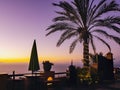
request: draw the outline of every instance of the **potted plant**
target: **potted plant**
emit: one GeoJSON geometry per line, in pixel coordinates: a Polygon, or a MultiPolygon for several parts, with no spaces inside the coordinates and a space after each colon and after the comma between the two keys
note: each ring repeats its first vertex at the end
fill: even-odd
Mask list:
{"type": "Polygon", "coordinates": [[[45,72],[48,71],[50,71],[52,67],[53,63],[52,63],[48,61],[43,61],[43,68],[45,72]]]}

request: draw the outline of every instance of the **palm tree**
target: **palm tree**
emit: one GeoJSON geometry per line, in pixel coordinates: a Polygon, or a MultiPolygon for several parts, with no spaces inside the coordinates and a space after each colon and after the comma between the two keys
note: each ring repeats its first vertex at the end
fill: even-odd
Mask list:
{"type": "Polygon", "coordinates": [[[73,0],[71,3],[66,1],[61,1],[58,3],[53,3],[53,5],[58,7],[62,9],[58,9],[60,10],[55,12],[60,16],[55,17],[53,20],[53,22],[55,22],[46,29],[50,31],[45,35],[47,36],[52,33],[59,31],[61,31],[63,32],[60,38],[57,43],[57,46],[60,46],[65,40],[70,39],[74,37],[76,39],[71,43],[69,52],[72,53],[77,43],[83,43],[83,62],[84,66],[89,66],[89,45],[90,43],[92,47],[95,54],[96,53],[96,49],[94,40],[95,38],[102,42],[103,43],[108,47],[109,51],[111,51],[110,45],[108,43],[101,35],[113,40],[118,44],[120,45],[120,26],[120,16],[114,15],[110,12],[116,12],[116,13],[120,11],[119,4],[117,4],[115,0],[111,1],[107,0],[99,0],[101,1],[95,0],[73,0]],[[118,34],[119,36],[110,33],[113,32],[114,32],[118,34]]]}

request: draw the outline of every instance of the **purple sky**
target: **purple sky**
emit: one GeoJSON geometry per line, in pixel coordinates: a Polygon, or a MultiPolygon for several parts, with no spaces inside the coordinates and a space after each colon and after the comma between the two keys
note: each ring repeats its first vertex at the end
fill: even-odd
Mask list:
{"type": "MultiPolygon", "coordinates": [[[[71,63],[69,62],[73,59],[76,62],[80,62],[80,61],[82,58],[82,44],[77,45],[77,47],[72,54],[69,54],[69,50],[70,42],[72,41],[66,41],[62,46],[58,48],[56,47],[56,43],[59,38],[60,34],[56,33],[53,34],[47,37],[44,35],[48,32],[45,31],[47,27],[51,24],[52,24],[52,18],[56,16],[55,12],[53,11],[58,10],[50,3],[60,1],[62,0],[0,0],[0,62],[5,62],[1,59],[11,59],[15,58],[16,59],[15,63],[17,60],[16,58],[29,58],[30,56],[33,41],[35,38],[37,42],[38,52],[40,58],[40,62],[42,62],[44,60],[50,60],[53,62],[66,62],[71,63]]],[[[114,58],[117,60],[119,60],[120,56],[119,52],[120,52],[119,46],[113,42],[109,42],[111,43],[112,51],[114,54],[114,58]]],[[[108,50],[107,47],[96,41],[98,50],[97,48],[98,53],[102,51],[105,55],[106,54],[108,50]]],[[[25,59],[27,63],[28,60],[29,59],[25,59]]]]}

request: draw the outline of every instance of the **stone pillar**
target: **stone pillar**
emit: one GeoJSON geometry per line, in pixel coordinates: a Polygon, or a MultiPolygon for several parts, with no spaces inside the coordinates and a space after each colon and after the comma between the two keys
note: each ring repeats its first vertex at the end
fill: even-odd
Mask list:
{"type": "Polygon", "coordinates": [[[108,52],[105,57],[106,57],[106,65],[105,69],[106,73],[105,72],[106,76],[106,79],[109,80],[113,80],[114,79],[114,75],[113,70],[114,70],[113,61],[113,54],[110,52],[108,52]]]}

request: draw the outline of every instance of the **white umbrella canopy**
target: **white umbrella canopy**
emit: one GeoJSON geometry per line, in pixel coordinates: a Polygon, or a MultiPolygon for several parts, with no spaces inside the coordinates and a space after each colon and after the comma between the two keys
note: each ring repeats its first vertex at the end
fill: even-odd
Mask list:
{"type": "Polygon", "coordinates": [[[38,56],[37,51],[36,40],[34,40],[31,53],[30,59],[29,66],[28,70],[33,72],[32,73],[32,74],[36,71],[40,70],[38,56]]]}

